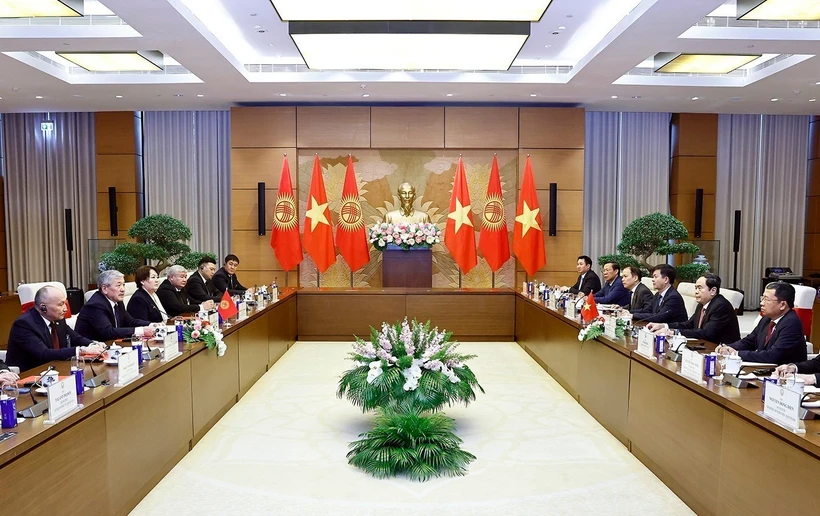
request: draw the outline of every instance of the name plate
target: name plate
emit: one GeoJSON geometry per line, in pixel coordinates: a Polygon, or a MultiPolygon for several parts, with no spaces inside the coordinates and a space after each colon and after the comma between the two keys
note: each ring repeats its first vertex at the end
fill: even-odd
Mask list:
{"type": "Polygon", "coordinates": [[[641,328],[638,333],[638,340],[636,352],[648,358],[654,358],[654,335],[649,331],[641,328]]]}
{"type": "Polygon", "coordinates": [[[177,332],[175,327],[169,326],[166,333],[163,350],[163,361],[168,361],[180,355],[177,332]]]}
{"type": "Polygon", "coordinates": [[[546,305],[548,309],[552,310],[556,310],[556,303],[555,299],[551,294],[547,299],[546,305]]]}
{"type": "Polygon", "coordinates": [[[617,319],[613,316],[605,316],[604,331],[604,336],[614,340],[616,339],[616,327],[617,319]]]}
{"type": "Polygon", "coordinates": [[[242,320],[248,317],[247,304],[244,302],[240,302],[239,305],[238,312],[237,316],[238,320],[242,320]]]}
{"type": "Polygon", "coordinates": [[[211,312],[208,317],[208,320],[211,325],[215,328],[219,328],[219,316],[217,312],[211,312]]]}
{"type": "Polygon", "coordinates": [[[698,352],[684,348],[682,351],[682,358],[680,375],[696,383],[703,385],[707,383],[703,380],[704,368],[704,356],[698,352]]]}
{"type": "Polygon", "coordinates": [[[763,416],[793,432],[800,433],[805,433],[805,428],[801,428],[801,421],[799,413],[802,399],[802,394],[798,391],[793,391],[786,386],[768,382],[764,382],[764,405],[763,416]]]}
{"type": "Polygon", "coordinates": [[[121,387],[140,377],[137,352],[129,351],[130,352],[120,353],[118,361],[118,381],[115,386],[121,387]]]}
{"type": "Polygon", "coordinates": [[[54,424],[75,411],[82,406],[78,404],[76,385],[76,381],[74,376],[70,376],[66,379],[55,383],[47,387],[48,407],[48,412],[49,418],[43,422],[50,424],[54,424]]]}
{"type": "Polygon", "coordinates": [[[574,320],[577,318],[577,314],[575,302],[571,299],[568,299],[566,305],[564,317],[574,320]]]}

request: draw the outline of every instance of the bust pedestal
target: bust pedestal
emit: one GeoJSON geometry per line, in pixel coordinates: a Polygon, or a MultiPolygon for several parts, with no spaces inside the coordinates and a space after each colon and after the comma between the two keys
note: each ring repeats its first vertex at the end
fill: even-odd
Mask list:
{"type": "Polygon", "coordinates": [[[382,252],[382,287],[432,288],[432,248],[412,248],[406,250],[394,245],[390,245],[382,252]]]}

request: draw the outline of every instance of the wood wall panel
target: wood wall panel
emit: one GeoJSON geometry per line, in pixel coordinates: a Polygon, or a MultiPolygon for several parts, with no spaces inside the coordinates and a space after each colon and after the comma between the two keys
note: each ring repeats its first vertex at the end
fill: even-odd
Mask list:
{"type": "MultiPolygon", "coordinates": [[[[583,191],[563,190],[559,189],[556,194],[557,210],[557,218],[556,227],[557,231],[583,231],[583,191]]],[[[549,227],[550,201],[549,190],[537,190],[536,192],[539,204],[540,212],[545,233],[545,240],[550,238],[548,233],[549,227]]]]}
{"type": "Polygon", "coordinates": [[[297,112],[297,123],[296,146],[300,148],[370,148],[370,107],[334,106],[332,107],[298,107],[297,112]]]}
{"type": "MultiPolygon", "coordinates": [[[[675,217],[681,220],[690,233],[690,238],[694,237],[695,212],[696,194],[686,195],[674,195],[670,196],[670,208],[675,217]]],[[[703,232],[714,232],[715,228],[715,213],[716,209],[715,205],[716,199],[715,195],[704,195],[703,200],[702,223],[702,228],[703,232]]]]}
{"type": "Polygon", "coordinates": [[[695,194],[697,189],[703,189],[705,194],[716,194],[716,182],[717,164],[716,156],[706,157],[701,156],[695,157],[689,157],[683,156],[672,159],[672,171],[670,179],[670,194],[695,194]]]}
{"type": "Polygon", "coordinates": [[[233,253],[237,255],[240,259],[242,269],[249,270],[280,270],[283,268],[276,258],[270,244],[270,231],[269,228],[265,235],[258,235],[257,230],[249,231],[244,231],[234,230],[232,233],[232,243],[233,253]]]}
{"type": "Polygon", "coordinates": [[[820,196],[820,159],[809,160],[809,175],[808,196],[820,196]]]}
{"type": "Polygon", "coordinates": [[[585,111],[581,108],[531,108],[521,107],[520,112],[520,137],[519,144],[520,148],[565,149],[583,149],[585,140],[585,111]]]}
{"type": "Polygon", "coordinates": [[[97,192],[108,194],[108,187],[115,187],[118,193],[143,193],[143,182],[137,180],[141,177],[142,165],[142,156],[130,154],[119,154],[117,155],[98,155],[96,162],[97,192]]]}
{"type": "Polygon", "coordinates": [[[373,106],[371,110],[371,147],[376,148],[444,148],[444,107],[379,107],[373,106]]]}
{"type": "MultiPolygon", "coordinates": [[[[556,236],[552,237],[545,234],[546,266],[539,272],[565,272],[576,271],[575,266],[582,247],[582,233],[579,231],[558,231],[556,236]]],[[[520,272],[524,270],[520,263],[516,259],[516,270],[520,272]]],[[[574,274],[577,279],[577,271],[574,274]]]]}
{"type": "Polygon", "coordinates": [[[276,147],[286,147],[290,148],[296,146],[296,108],[292,106],[287,106],[275,107],[231,107],[231,148],[257,147],[261,148],[276,147]]]}
{"type": "MultiPolygon", "coordinates": [[[[231,206],[232,215],[231,220],[231,225],[233,230],[258,231],[258,192],[256,189],[252,190],[240,190],[236,189],[232,191],[231,206]]],[[[272,189],[265,189],[265,227],[268,232],[268,242],[270,239],[270,232],[273,221],[273,209],[277,198],[278,190],[272,189]]]]}
{"type": "Polygon", "coordinates": [[[117,112],[95,112],[95,150],[97,155],[121,155],[125,154],[136,155],[142,155],[141,136],[141,119],[134,111],[121,111],[117,112]]]}
{"type": "Polygon", "coordinates": [[[673,114],[672,123],[674,128],[672,132],[672,156],[717,156],[718,114],[696,113],[673,114]]]}
{"type": "Polygon", "coordinates": [[[497,340],[513,340],[515,331],[514,324],[514,304],[508,296],[489,294],[464,295],[459,293],[448,295],[435,294],[427,295],[407,295],[406,312],[421,321],[431,321],[431,326],[437,326],[458,335],[468,334],[485,336],[497,340]]]}
{"type": "MultiPolygon", "coordinates": [[[[116,197],[117,205],[117,224],[120,234],[117,238],[128,238],[126,233],[133,223],[142,217],[143,194],[124,193],[124,194],[117,193],[116,197]]],[[[108,232],[108,238],[112,238],[110,234],[110,222],[108,197],[107,193],[97,193],[97,223],[98,231],[108,232]]]]}
{"type": "MultiPolygon", "coordinates": [[[[804,243],[804,265],[802,273],[804,277],[820,272],[820,117],[814,116],[810,125],[810,158],[808,162],[809,175],[808,180],[806,221],[804,243]]],[[[814,333],[812,338],[816,339],[818,334],[814,333]]],[[[820,319],[815,315],[815,321],[820,319]]]]}
{"type": "Polygon", "coordinates": [[[276,279],[277,285],[281,288],[286,286],[291,287],[298,287],[298,274],[292,269],[288,274],[283,270],[256,270],[246,269],[242,263],[241,267],[237,274],[242,284],[247,287],[251,287],[255,285],[270,284],[276,279]]]}
{"type": "Polygon", "coordinates": [[[283,162],[283,154],[287,154],[292,184],[296,192],[298,185],[296,174],[298,169],[297,157],[295,148],[231,148],[231,166],[232,172],[231,185],[232,189],[256,189],[259,182],[266,182],[266,189],[273,189],[278,188],[283,162]]]}
{"type": "Polygon", "coordinates": [[[516,290],[520,289],[523,282],[526,281],[543,282],[548,285],[572,285],[577,282],[577,272],[573,271],[539,271],[533,276],[527,276],[526,272],[522,269],[517,271],[514,285],[513,286],[516,290]]]}
{"type": "Polygon", "coordinates": [[[575,190],[582,191],[584,187],[584,149],[520,149],[519,154],[519,175],[518,184],[519,190],[522,184],[527,155],[529,154],[536,189],[548,189],[550,183],[555,182],[560,190],[575,190]]]}
{"type": "Polygon", "coordinates": [[[406,314],[406,298],[405,294],[389,295],[344,295],[316,293],[318,294],[300,294],[297,306],[297,314],[298,334],[300,339],[305,338],[331,336],[349,336],[358,335],[367,338],[370,326],[379,328],[382,322],[401,320],[406,314]]]}
{"type": "Polygon", "coordinates": [[[445,107],[445,148],[480,148],[491,149],[518,148],[518,108],[496,107],[445,107]]]}
{"type": "Polygon", "coordinates": [[[701,188],[704,192],[701,233],[701,239],[713,239],[715,230],[717,166],[717,133],[718,119],[716,114],[685,113],[672,115],[672,152],[670,185],[669,189],[670,213],[683,222],[690,234],[690,238],[694,238],[695,206],[696,191],[701,188]]]}

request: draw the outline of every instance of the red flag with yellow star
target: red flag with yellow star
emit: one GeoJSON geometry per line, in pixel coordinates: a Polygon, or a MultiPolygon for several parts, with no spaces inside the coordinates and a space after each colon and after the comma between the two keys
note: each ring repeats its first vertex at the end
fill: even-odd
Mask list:
{"type": "Polygon", "coordinates": [[[462,271],[466,274],[477,265],[477,259],[474,227],[471,210],[471,205],[465,171],[462,158],[459,157],[445,230],[445,244],[462,271]]]}
{"type": "Polygon", "coordinates": [[[298,215],[296,202],[293,191],[287,156],[284,155],[277,197],[274,209],[274,220],[272,225],[270,245],[273,249],[277,259],[285,270],[288,271],[297,266],[303,259],[303,255],[298,225],[298,215]]]}
{"type": "Polygon", "coordinates": [[[586,299],[581,311],[581,315],[584,321],[584,322],[588,323],[599,316],[599,314],[595,300],[592,292],[590,292],[586,299]]]}
{"type": "Polygon", "coordinates": [[[526,162],[522,187],[517,207],[514,229],[513,242],[513,252],[524,267],[528,275],[533,276],[546,262],[542,224],[529,155],[526,162]]]}
{"type": "Polygon", "coordinates": [[[304,237],[305,249],[316,264],[320,272],[324,273],[336,260],[331,223],[330,213],[318,153],[315,157],[305,219],[304,237]]]}
{"type": "Polygon", "coordinates": [[[497,156],[494,156],[488,185],[485,205],[482,215],[479,248],[494,273],[510,258],[510,254],[505,209],[497,160],[497,156]]]}
{"type": "Polygon", "coordinates": [[[351,271],[357,271],[370,261],[367,237],[355,174],[351,155],[349,155],[338,220],[336,237],[339,250],[341,254],[351,271]]]}

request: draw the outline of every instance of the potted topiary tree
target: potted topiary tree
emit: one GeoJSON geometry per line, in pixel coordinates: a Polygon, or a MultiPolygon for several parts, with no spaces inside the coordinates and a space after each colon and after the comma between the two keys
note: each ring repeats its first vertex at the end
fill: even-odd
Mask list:
{"type": "Polygon", "coordinates": [[[207,256],[217,258],[212,253],[192,252],[189,246],[183,243],[192,237],[192,231],[180,220],[165,214],[158,214],[143,218],[135,222],[128,231],[128,236],[137,242],[126,242],[119,245],[111,252],[105,253],[101,256],[99,266],[100,271],[114,269],[127,274],[133,274],[137,268],[149,261],[156,262],[155,267],[160,273],[166,268],[175,264],[181,265],[190,270],[195,268],[202,257],[207,256]]]}
{"type": "MultiPolygon", "coordinates": [[[[638,267],[646,274],[653,266],[647,262],[652,254],[664,255],[685,254],[697,255],[699,251],[698,247],[690,242],[679,242],[689,237],[688,231],[680,220],[671,215],[656,212],[633,220],[623,231],[621,240],[617,247],[618,254],[602,255],[598,260],[600,266],[611,261],[617,263],[623,268],[627,266],[638,267]]],[[[709,271],[709,265],[701,263],[690,263],[676,266],[677,278],[682,281],[694,281],[702,274],[709,271]]]]}

